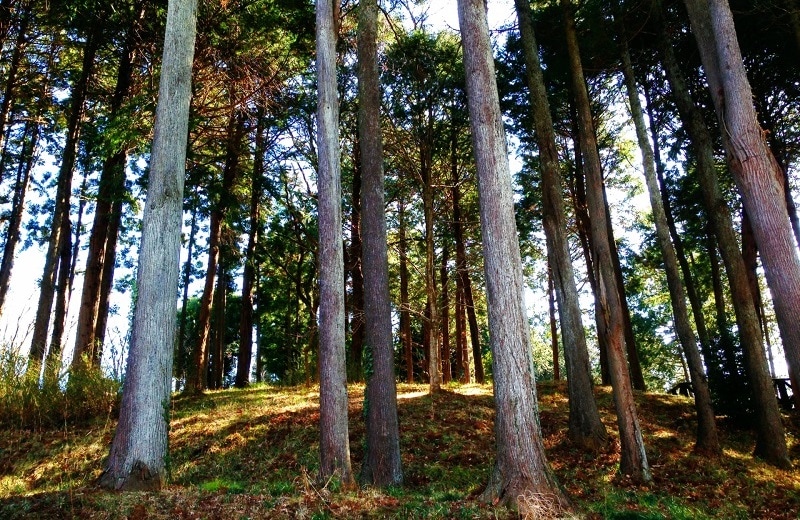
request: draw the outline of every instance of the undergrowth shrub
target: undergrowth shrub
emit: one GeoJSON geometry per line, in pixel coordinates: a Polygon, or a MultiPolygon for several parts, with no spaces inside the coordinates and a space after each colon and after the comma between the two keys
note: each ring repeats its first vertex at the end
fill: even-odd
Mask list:
{"type": "Polygon", "coordinates": [[[43,370],[35,365],[28,368],[29,360],[15,351],[3,350],[0,354],[0,428],[35,429],[58,427],[68,424],[74,425],[111,417],[117,414],[122,383],[104,375],[100,369],[89,367],[62,371],[60,363],[47,363],[43,370]]]}

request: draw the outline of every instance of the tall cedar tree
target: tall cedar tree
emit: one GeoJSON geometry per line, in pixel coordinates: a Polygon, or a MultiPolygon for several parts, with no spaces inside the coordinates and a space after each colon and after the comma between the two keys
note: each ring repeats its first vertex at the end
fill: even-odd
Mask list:
{"type": "Polygon", "coordinates": [[[380,91],[377,52],[377,32],[378,8],[377,0],[362,0],[359,5],[358,32],[359,138],[361,149],[362,195],[362,262],[364,286],[364,319],[365,347],[367,354],[365,402],[366,426],[366,452],[361,474],[361,482],[380,486],[397,485],[403,481],[400,452],[389,287],[387,231],[385,218],[383,156],[380,119],[380,91]]]}
{"type": "Polygon", "coordinates": [[[591,243],[597,287],[602,329],[597,332],[606,336],[609,373],[611,379],[619,429],[621,449],[620,472],[631,477],[634,481],[645,482],[652,480],[632,392],[631,381],[624,349],[624,321],[619,286],[615,276],[607,223],[607,207],[604,198],[602,171],[586,83],[584,78],[576,34],[573,10],[570,0],[561,0],[570,66],[570,76],[577,107],[581,148],[586,176],[586,195],[589,213],[591,217],[591,243]]]}
{"type": "Polygon", "coordinates": [[[690,322],[688,309],[686,303],[686,293],[681,277],[676,252],[670,237],[670,233],[658,183],[652,146],[649,140],[623,23],[617,23],[620,29],[622,69],[627,91],[630,109],[642,158],[643,167],[659,244],[662,253],[673,314],[675,329],[686,358],[693,388],[698,421],[695,451],[706,455],[717,456],[722,453],[718,438],[708,382],[697,342],[690,322]]]}
{"type": "Polygon", "coordinates": [[[164,485],[167,475],[169,403],[171,389],[173,350],[176,328],[175,312],[180,258],[183,192],[197,7],[196,0],[169,0],[162,67],[151,157],[151,168],[144,215],[138,273],[138,298],[136,303],[119,420],[109,456],[99,482],[103,487],[121,490],[158,490],[164,485]]]}
{"type": "MultiPolygon", "coordinates": [[[[564,344],[564,357],[566,362],[569,398],[569,439],[578,445],[593,450],[601,448],[607,440],[606,430],[600,418],[593,392],[589,358],[567,235],[566,212],[554,130],[531,16],[530,5],[527,0],[515,0],[526,65],[526,74],[541,166],[543,198],[543,223],[547,242],[548,256],[557,298],[564,344]]],[[[557,342],[554,357],[554,367],[557,367],[557,342]]]]}
{"type": "MultiPolygon", "coordinates": [[[[781,467],[789,464],[785,435],[763,347],[762,336],[752,292],[749,287],[744,261],[740,253],[727,202],[723,194],[717,178],[712,137],[699,108],[694,103],[670,42],[662,25],[660,39],[660,46],[665,70],[676,105],[696,156],[699,181],[705,207],[728,277],[734,311],[745,356],[747,370],[753,393],[757,419],[757,436],[755,453],[771,463],[781,467]]],[[[719,283],[715,283],[715,299],[718,303],[717,318],[722,323],[720,330],[727,330],[725,323],[726,315],[719,283]]],[[[711,247],[712,258],[716,258],[711,247]]]]}
{"type": "Polygon", "coordinates": [[[346,380],[344,293],[344,267],[342,235],[340,156],[338,127],[339,123],[339,105],[336,70],[336,21],[333,0],[319,0],[316,5],[317,72],[318,94],[317,134],[318,167],[319,271],[320,298],[319,315],[320,436],[320,479],[337,476],[345,487],[351,487],[354,482],[351,466],[348,430],[348,404],[346,380]]]}
{"type": "Polygon", "coordinates": [[[524,515],[533,514],[528,498],[549,504],[553,511],[546,512],[555,516],[568,507],[567,500],[558,486],[546,460],[539,423],[531,346],[523,298],[523,282],[521,260],[514,215],[513,199],[505,133],[502,120],[486,15],[486,6],[483,0],[458,0],[458,9],[464,52],[469,111],[477,168],[481,229],[487,289],[490,338],[493,355],[494,388],[496,405],[496,462],[487,488],[483,494],[483,500],[503,503],[516,508],[524,515]]]}
{"type": "MultiPolygon", "coordinates": [[[[767,281],[770,288],[793,388],[800,389],[800,330],[796,323],[800,308],[800,255],[793,233],[785,201],[783,173],[765,139],[766,134],[759,124],[753,102],[753,96],[742,58],[728,0],[712,0],[707,3],[694,0],[685,0],[720,126],[724,129],[723,138],[729,164],[740,193],[761,255],[767,281]]],[[[800,392],[794,392],[795,405],[800,409],[800,392]]]]}

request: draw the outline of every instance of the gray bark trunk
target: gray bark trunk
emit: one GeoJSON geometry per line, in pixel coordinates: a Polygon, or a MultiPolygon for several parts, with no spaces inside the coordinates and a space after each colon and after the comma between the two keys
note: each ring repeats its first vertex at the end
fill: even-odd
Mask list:
{"type": "MultiPolygon", "coordinates": [[[[606,429],[601,421],[594,396],[589,357],[567,234],[566,212],[554,130],[530,12],[530,4],[525,0],[515,0],[525,56],[527,81],[530,95],[541,165],[543,200],[543,221],[547,244],[549,262],[557,299],[563,339],[570,407],[569,436],[571,441],[589,450],[596,450],[602,447],[607,439],[606,429]]],[[[554,364],[557,374],[557,341],[554,334],[554,364]]]]}
{"type": "Polygon", "coordinates": [[[666,214],[662,202],[655,166],[654,154],[648,138],[646,125],[625,35],[623,30],[621,47],[622,67],[626,85],[630,110],[633,121],[642,158],[643,169],[650,200],[657,235],[664,263],[674,320],[675,329],[686,358],[693,388],[698,422],[695,452],[718,457],[722,452],[718,437],[707,378],[700,353],[690,321],[686,300],[686,293],[680,273],[676,252],[671,240],[666,214]]]}
{"type": "Polygon", "coordinates": [[[784,431],[769,372],[753,297],[747,281],[746,267],[740,253],[727,202],[722,194],[716,174],[716,164],[713,153],[712,138],[699,110],[694,104],[672,48],[666,36],[662,35],[661,47],[665,71],[678,109],[696,154],[697,170],[705,206],[713,228],[728,278],[741,341],[744,350],[748,373],[754,393],[758,432],[755,452],[774,465],[785,466],[789,463],[784,431]]]}
{"type": "Polygon", "coordinates": [[[151,170],[144,215],[138,274],[138,299],[136,304],[119,421],[109,455],[99,482],[104,487],[122,490],[158,490],[164,485],[167,475],[169,406],[176,321],[175,315],[180,255],[180,237],[192,67],[196,26],[196,0],[169,0],[163,61],[151,159],[151,170]]]}
{"type": "Polygon", "coordinates": [[[496,460],[489,484],[482,497],[487,501],[504,503],[516,508],[524,515],[533,513],[532,500],[548,503],[551,510],[544,512],[555,517],[568,507],[546,460],[539,423],[535,381],[527,321],[523,299],[522,268],[514,214],[513,200],[505,134],[502,122],[485,8],[484,0],[458,0],[458,7],[464,54],[469,111],[476,159],[490,333],[494,369],[496,460]]]}
{"type": "Polygon", "coordinates": [[[564,24],[570,63],[570,74],[577,107],[581,148],[585,168],[587,204],[590,217],[592,254],[597,284],[598,309],[602,319],[598,320],[602,328],[597,334],[606,334],[609,372],[611,379],[620,435],[621,453],[620,472],[635,481],[646,482],[652,480],[632,392],[630,375],[625,355],[624,318],[618,282],[615,274],[608,232],[606,206],[603,191],[602,169],[597,146],[589,99],[581,63],[572,8],[570,0],[561,0],[564,16],[564,24]]]}
{"type": "Polygon", "coordinates": [[[317,142],[318,160],[319,275],[320,293],[319,326],[320,426],[320,478],[325,480],[336,475],[345,487],[353,485],[348,432],[348,402],[346,380],[344,293],[344,260],[343,256],[339,130],[339,102],[337,89],[334,4],[333,0],[319,0],[316,5],[317,74],[318,80],[317,142]]]}
{"type": "Polygon", "coordinates": [[[387,234],[385,218],[383,156],[380,119],[380,90],[377,51],[377,34],[378,8],[377,0],[362,0],[359,5],[358,33],[359,107],[359,137],[361,145],[362,195],[362,249],[363,259],[365,349],[369,352],[372,366],[366,367],[367,383],[365,391],[366,423],[366,451],[360,480],[366,484],[385,486],[401,484],[403,479],[400,450],[389,287],[387,234]]]}

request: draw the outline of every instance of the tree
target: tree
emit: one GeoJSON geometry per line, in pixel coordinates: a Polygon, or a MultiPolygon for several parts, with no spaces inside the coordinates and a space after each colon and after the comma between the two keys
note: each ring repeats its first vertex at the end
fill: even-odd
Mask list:
{"type": "Polygon", "coordinates": [[[151,159],[151,169],[143,225],[137,284],[138,290],[119,421],[109,455],[99,482],[102,487],[120,490],[157,490],[163,486],[167,477],[169,403],[171,387],[173,352],[176,325],[175,312],[178,283],[181,219],[192,71],[196,25],[196,0],[169,0],[161,76],[151,159]]]}
{"type": "Polygon", "coordinates": [[[624,321],[620,290],[614,269],[607,223],[608,219],[603,187],[602,171],[585,79],[583,73],[576,35],[574,17],[570,0],[561,0],[570,66],[570,75],[578,113],[581,152],[585,162],[587,203],[591,222],[591,244],[601,317],[599,323],[602,327],[597,334],[606,336],[608,362],[620,435],[621,452],[620,473],[629,476],[635,481],[646,482],[652,480],[636,411],[624,347],[624,321]]]}
{"type": "MultiPolygon", "coordinates": [[[[723,140],[729,164],[740,193],[758,245],[773,300],[793,388],[800,388],[800,331],[796,326],[796,318],[800,310],[800,257],[787,210],[782,171],[766,141],[765,134],[758,121],[753,101],[753,95],[744,65],[728,0],[714,0],[707,3],[685,0],[720,126],[724,129],[723,140]]],[[[794,395],[796,406],[800,407],[800,391],[794,395]]]]}
{"type": "MultiPolygon", "coordinates": [[[[543,223],[546,236],[549,262],[555,287],[562,330],[568,384],[570,413],[569,422],[569,438],[576,444],[592,450],[598,450],[607,440],[606,429],[601,421],[593,393],[588,353],[567,236],[566,213],[554,130],[530,12],[530,4],[525,0],[516,0],[515,5],[518,18],[526,64],[526,74],[540,158],[543,198],[543,223]]],[[[554,355],[554,370],[557,366],[557,348],[554,355]]]]}
{"type": "Polygon", "coordinates": [[[338,131],[339,114],[336,69],[336,38],[333,0],[319,0],[317,4],[317,55],[318,101],[317,124],[319,250],[318,256],[320,297],[319,318],[320,430],[320,479],[337,476],[345,487],[353,485],[348,432],[348,428],[344,322],[344,267],[342,234],[340,157],[338,131]]]}
{"type": "Polygon", "coordinates": [[[690,321],[686,300],[686,292],[681,277],[676,252],[670,237],[670,233],[658,183],[652,146],[649,141],[635,76],[632,63],[623,21],[619,19],[622,70],[628,95],[629,106],[642,156],[642,162],[656,230],[665,268],[676,332],[683,349],[689,368],[694,394],[698,423],[695,450],[699,453],[716,457],[722,453],[718,438],[708,383],[700,353],[690,321]]]}
{"type": "Polygon", "coordinates": [[[497,451],[495,466],[482,499],[504,503],[519,509],[522,514],[533,513],[526,503],[526,497],[550,504],[548,514],[556,515],[567,508],[567,501],[558,486],[546,460],[539,423],[532,355],[523,299],[522,267],[516,229],[506,143],[500,108],[486,16],[486,6],[483,0],[458,0],[458,9],[464,52],[469,110],[477,167],[480,204],[481,235],[483,240],[488,299],[490,339],[493,355],[493,368],[496,409],[495,430],[497,451]]]}
{"type": "Polygon", "coordinates": [[[366,426],[366,452],[361,475],[362,482],[382,486],[401,484],[403,478],[400,455],[390,301],[389,292],[387,232],[385,217],[383,159],[380,118],[380,91],[377,52],[377,30],[378,8],[377,0],[361,0],[359,6],[358,35],[359,103],[359,136],[362,179],[362,249],[363,253],[365,346],[367,354],[365,402],[366,426]]]}

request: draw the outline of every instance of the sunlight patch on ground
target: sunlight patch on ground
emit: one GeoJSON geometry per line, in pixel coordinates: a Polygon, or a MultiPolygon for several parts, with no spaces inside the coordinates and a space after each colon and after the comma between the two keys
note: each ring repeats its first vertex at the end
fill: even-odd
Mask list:
{"type": "Polygon", "coordinates": [[[428,395],[428,391],[416,391],[414,392],[398,393],[397,398],[398,400],[402,400],[418,398],[423,396],[428,395]]]}

